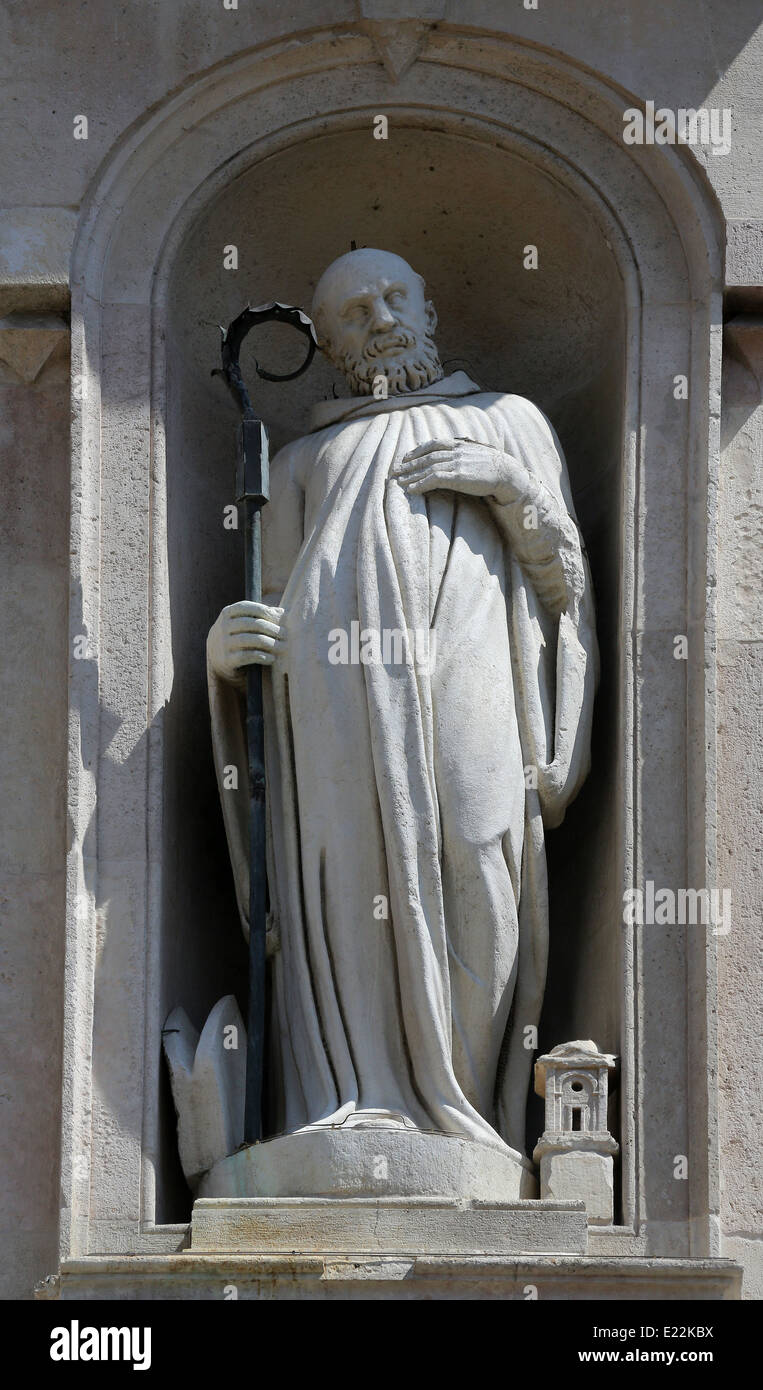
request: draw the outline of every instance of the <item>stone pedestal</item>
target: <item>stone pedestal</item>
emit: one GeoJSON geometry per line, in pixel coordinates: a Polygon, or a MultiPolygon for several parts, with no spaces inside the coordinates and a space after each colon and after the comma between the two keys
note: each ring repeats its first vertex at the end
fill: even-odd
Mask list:
{"type": "Polygon", "coordinates": [[[589,1222],[593,1225],[611,1225],[613,1218],[613,1156],[617,1151],[617,1144],[606,1134],[600,1137],[597,1149],[595,1136],[558,1136],[555,1144],[545,1136],[536,1147],[535,1153],[540,1162],[541,1182],[541,1198],[555,1200],[581,1200],[585,1205],[589,1222]]]}
{"type": "Polygon", "coordinates": [[[457,1201],[513,1202],[535,1198],[538,1190],[532,1163],[516,1151],[483,1145],[453,1136],[405,1129],[368,1128],[315,1128],[242,1148],[214,1165],[202,1180],[197,1191],[200,1198],[293,1197],[411,1197],[430,1196],[457,1201]]]}
{"type": "Polygon", "coordinates": [[[225,1254],[240,1253],[308,1255],[314,1254],[368,1257],[452,1256],[485,1257],[536,1254],[585,1254],[587,1249],[587,1221],[583,1202],[459,1202],[433,1198],[290,1198],[198,1199],[194,1205],[191,1226],[191,1251],[196,1254],[225,1254]]]}

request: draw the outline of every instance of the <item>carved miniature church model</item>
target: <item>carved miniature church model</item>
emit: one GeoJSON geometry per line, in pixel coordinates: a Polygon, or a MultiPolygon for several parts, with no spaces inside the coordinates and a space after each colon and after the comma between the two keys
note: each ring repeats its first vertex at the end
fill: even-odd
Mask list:
{"type": "Polygon", "coordinates": [[[579,1040],[560,1045],[538,1059],[535,1065],[535,1092],[545,1098],[545,1129],[534,1151],[534,1160],[540,1164],[541,1198],[584,1200],[590,1224],[611,1225],[613,1218],[613,1159],[619,1147],[607,1128],[608,1076],[615,1066],[615,1056],[599,1052],[592,1040],[579,1040]]]}

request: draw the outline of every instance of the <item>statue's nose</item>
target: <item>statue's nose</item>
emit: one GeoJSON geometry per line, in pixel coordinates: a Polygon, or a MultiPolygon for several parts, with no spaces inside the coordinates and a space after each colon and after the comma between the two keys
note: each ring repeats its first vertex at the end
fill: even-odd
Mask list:
{"type": "Polygon", "coordinates": [[[385,300],[381,297],[374,302],[374,308],[372,324],[374,331],[378,331],[392,327],[394,327],[397,321],[385,300]]]}

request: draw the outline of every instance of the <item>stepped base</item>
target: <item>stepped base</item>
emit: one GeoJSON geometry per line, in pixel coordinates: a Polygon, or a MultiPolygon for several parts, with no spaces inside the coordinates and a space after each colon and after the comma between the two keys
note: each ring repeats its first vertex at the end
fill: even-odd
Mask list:
{"type": "Polygon", "coordinates": [[[587,1217],[581,1202],[450,1202],[437,1198],[229,1198],[199,1199],[194,1204],[191,1227],[191,1253],[222,1254],[249,1252],[264,1254],[374,1256],[494,1256],[559,1253],[585,1255],[587,1248],[587,1217]]]}

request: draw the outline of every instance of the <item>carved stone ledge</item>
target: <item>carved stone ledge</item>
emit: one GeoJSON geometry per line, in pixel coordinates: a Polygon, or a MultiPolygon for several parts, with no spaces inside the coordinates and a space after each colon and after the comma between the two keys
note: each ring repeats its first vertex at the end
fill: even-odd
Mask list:
{"type": "Polygon", "coordinates": [[[724,324],[724,346],[730,353],[744,364],[756,378],[759,386],[763,386],[763,315],[751,314],[739,314],[724,324]]]}
{"type": "Polygon", "coordinates": [[[42,315],[18,313],[0,319],[0,360],[25,384],[30,384],[36,380],[46,364],[57,351],[63,351],[68,348],[69,328],[65,320],[57,315],[42,315]]]}
{"type": "Polygon", "coordinates": [[[61,1301],[83,1299],[220,1300],[232,1286],[240,1300],[307,1299],[319,1300],[412,1299],[527,1300],[528,1285],[535,1287],[539,1300],[725,1300],[738,1300],[741,1289],[741,1268],[728,1259],[594,1258],[577,1255],[449,1255],[348,1257],[322,1254],[198,1253],[188,1251],[168,1256],[92,1256],[67,1262],[61,1269],[61,1301]]]}
{"type": "Polygon", "coordinates": [[[399,13],[402,7],[387,0],[357,0],[357,7],[360,19],[360,27],[369,37],[391,80],[397,83],[418,58],[432,28],[445,17],[446,0],[437,0],[419,7],[421,12],[414,16],[407,16],[399,13]]]}

